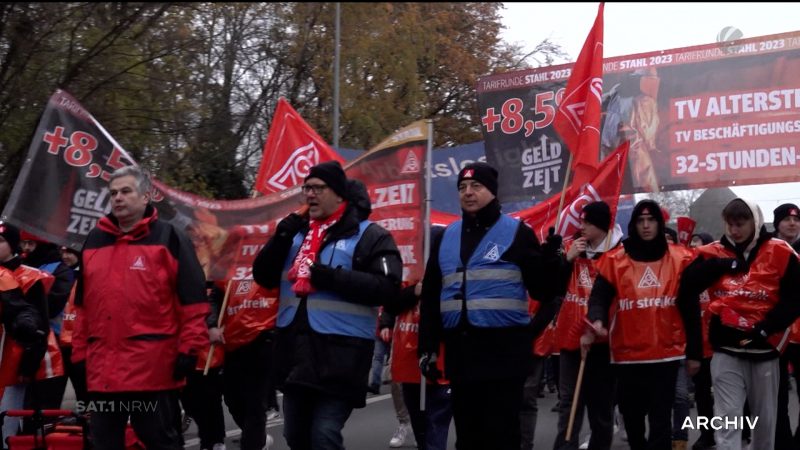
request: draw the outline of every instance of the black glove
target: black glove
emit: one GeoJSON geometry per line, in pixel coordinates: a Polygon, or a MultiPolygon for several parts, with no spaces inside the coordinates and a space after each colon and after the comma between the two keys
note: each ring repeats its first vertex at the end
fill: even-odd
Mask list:
{"type": "Polygon", "coordinates": [[[11,335],[17,342],[23,346],[30,345],[45,340],[46,332],[40,327],[35,315],[29,314],[21,314],[17,316],[12,325],[11,335]]]}
{"type": "Polygon", "coordinates": [[[337,269],[335,269],[330,266],[322,264],[311,264],[311,283],[316,289],[329,290],[335,283],[337,269]]]}
{"type": "Polygon", "coordinates": [[[747,272],[748,268],[746,262],[740,259],[736,258],[717,258],[715,262],[723,273],[734,274],[742,273],[747,272]]]}
{"type": "Polygon", "coordinates": [[[438,357],[436,353],[424,353],[420,358],[419,362],[419,366],[422,373],[428,381],[435,382],[444,377],[441,372],[438,368],[436,364],[438,357]]]}
{"type": "Polygon", "coordinates": [[[555,234],[555,228],[550,226],[548,234],[542,247],[543,254],[551,256],[560,254],[563,239],[561,235],[555,234]]]}
{"type": "Polygon", "coordinates": [[[739,345],[743,347],[755,342],[759,348],[764,345],[763,344],[767,343],[768,334],[760,324],[756,324],[747,334],[747,338],[741,340],[739,345]]]}
{"type": "Polygon", "coordinates": [[[183,353],[179,353],[177,357],[173,374],[173,380],[179,381],[187,377],[187,375],[193,371],[196,367],[198,358],[197,355],[191,355],[183,353]]]}
{"type": "Polygon", "coordinates": [[[18,374],[23,377],[34,377],[40,366],[40,364],[47,350],[47,345],[45,341],[39,342],[25,346],[20,362],[18,370],[18,374]]]}
{"type": "Polygon", "coordinates": [[[276,229],[276,235],[290,238],[297,234],[306,224],[306,220],[301,216],[296,213],[291,213],[279,222],[276,229]]]}

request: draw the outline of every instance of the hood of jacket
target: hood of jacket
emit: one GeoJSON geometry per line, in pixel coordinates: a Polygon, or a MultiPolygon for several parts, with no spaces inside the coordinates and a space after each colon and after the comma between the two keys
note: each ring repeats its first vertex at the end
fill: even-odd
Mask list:
{"type": "Polygon", "coordinates": [[[728,233],[726,228],[723,241],[723,245],[734,248],[738,254],[741,253],[745,260],[749,260],[750,254],[762,241],[772,237],[768,234],[764,225],[763,213],[755,202],[740,198],[736,198],[730,202],[738,201],[744,203],[752,213],[754,220],[754,235],[749,241],[741,245],[737,245],[728,233]]]}
{"type": "Polygon", "coordinates": [[[653,200],[646,199],[637,203],[634,207],[628,227],[628,237],[622,242],[626,251],[634,260],[641,261],[656,261],[663,257],[668,248],[668,244],[665,235],[665,223],[660,206],[653,200]],[[636,222],[646,209],[654,218],[658,225],[656,237],[650,241],[645,241],[640,238],[636,226],[636,222]]]}

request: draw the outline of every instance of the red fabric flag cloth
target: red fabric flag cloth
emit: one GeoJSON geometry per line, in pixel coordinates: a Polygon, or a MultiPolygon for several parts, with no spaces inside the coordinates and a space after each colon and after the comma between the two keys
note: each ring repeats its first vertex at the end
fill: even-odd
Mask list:
{"type": "Polygon", "coordinates": [[[600,3],[596,19],[573,68],[554,120],[554,126],[572,156],[573,185],[579,187],[593,178],[599,163],[600,131],[602,103],[603,47],[603,15],[604,3],[600,3]]]}
{"type": "Polygon", "coordinates": [[[268,136],[264,148],[254,188],[265,195],[285,190],[302,183],[310,168],[318,163],[335,160],[344,165],[344,159],[330,147],[284,98],[280,98],[278,102],[268,136]]]}
{"type": "Polygon", "coordinates": [[[688,217],[682,216],[677,218],[677,228],[679,243],[685,246],[689,246],[691,238],[696,226],[696,221],[688,217]]]}
{"type": "MultiPolygon", "coordinates": [[[[589,203],[602,200],[608,204],[611,210],[612,218],[615,218],[625,169],[627,162],[629,144],[627,141],[605,158],[590,181],[582,185],[572,184],[566,193],[564,206],[556,233],[566,238],[570,237],[579,231],[581,214],[584,206],[589,203]]],[[[556,221],[560,195],[554,195],[548,199],[531,207],[511,214],[530,225],[542,243],[548,232],[549,228],[555,226],[556,221]]]]}

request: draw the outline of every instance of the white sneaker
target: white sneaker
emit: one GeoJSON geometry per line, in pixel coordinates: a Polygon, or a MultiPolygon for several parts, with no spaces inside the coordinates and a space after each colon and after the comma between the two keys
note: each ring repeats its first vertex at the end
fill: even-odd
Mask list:
{"type": "Polygon", "coordinates": [[[226,450],[226,447],[224,443],[218,443],[213,445],[212,450],[226,450]]]}
{"type": "Polygon", "coordinates": [[[280,416],[279,412],[275,409],[269,409],[267,413],[267,419],[268,421],[276,419],[280,416]]]}
{"type": "Polygon", "coordinates": [[[404,446],[407,438],[411,431],[410,426],[405,424],[400,424],[391,439],[390,438],[389,447],[396,448],[404,446]]]}

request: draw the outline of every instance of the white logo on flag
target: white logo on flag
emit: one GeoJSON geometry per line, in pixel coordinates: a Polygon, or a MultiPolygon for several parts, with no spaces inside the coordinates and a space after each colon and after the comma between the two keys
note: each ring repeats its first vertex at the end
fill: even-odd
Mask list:
{"type": "Polygon", "coordinates": [[[497,244],[494,244],[484,256],[484,259],[492,261],[495,261],[499,260],[500,256],[500,252],[497,244]]]}
{"type": "Polygon", "coordinates": [[[267,181],[268,185],[279,190],[283,190],[298,184],[308,175],[311,168],[319,163],[319,152],[313,141],[306,145],[295,149],[281,168],[267,181]]]}
{"type": "Polygon", "coordinates": [[[137,270],[146,270],[146,268],[142,256],[138,256],[134,262],[130,267],[130,269],[137,270]]]}
{"type": "Polygon", "coordinates": [[[587,266],[582,264],[580,266],[580,271],[578,281],[578,286],[583,287],[592,288],[593,284],[587,266]]]}
{"type": "Polygon", "coordinates": [[[647,266],[645,272],[639,282],[638,287],[640,288],[661,287],[661,284],[658,278],[649,265],[647,266]]]}
{"type": "Polygon", "coordinates": [[[418,158],[416,156],[414,151],[408,151],[401,173],[418,173],[420,170],[420,166],[418,158]]]}
{"type": "Polygon", "coordinates": [[[247,294],[251,291],[252,285],[252,281],[248,280],[245,280],[241,281],[236,290],[235,295],[240,295],[247,294]]]}
{"type": "Polygon", "coordinates": [[[588,78],[577,87],[563,100],[560,108],[574,128],[576,132],[582,131],[584,126],[583,122],[583,118],[587,102],[583,101],[569,103],[570,98],[581,93],[585,88],[584,86],[588,81],[590,93],[596,98],[598,102],[602,102],[602,87],[603,85],[602,78],[588,78]]]}
{"type": "Polygon", "coordinates": [[[336,242],[335,249],[338,250],[346,250],[347,247],[346,242],[347,241],[341,240],[340,240],[336,242]]]}

